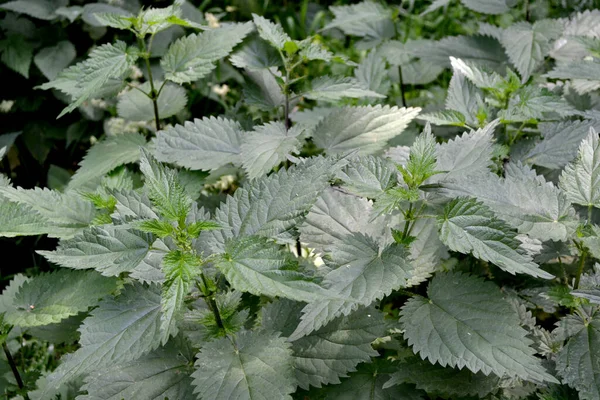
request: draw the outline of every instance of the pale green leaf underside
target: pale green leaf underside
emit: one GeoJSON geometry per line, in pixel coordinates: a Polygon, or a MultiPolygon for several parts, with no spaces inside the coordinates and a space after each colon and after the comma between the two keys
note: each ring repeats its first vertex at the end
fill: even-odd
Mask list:
{"type": "Polygon", "coordinates": [[[252,14],[254,23],[258,31],[259,36],[270,44],[274,47],[279,50],[283,50],[286,42],[293,40],[285,32],[282,26],[278,24],[272,22],[268,20],[263,17],[256,14],[252,14]]]}
{"type": "Polygon", "coordinates": [[[467,368],[476,373],[480,371],[487,375],[493,373],[500,377],[509,376],[537,382],[547,381],[557,383],[556,379],[545,371],[540,362],[534,355],[535,351],[529,346],[533,343],[526,337],[527,332],[519,326],[519,319],[510,304],[503,299],[500,291],[494,284],[460,273],[437,274],[428,286],[428,298],[412,297],[402,308],[400,321],[405,330],[405,337],[414,352],[434,363],[444,366],[467,368]]]}
{"type": "Polygon", "coordinates": [[[521,248],[517,235],[506,223],[496,218],[489,208],[473,199],[464,198],[452,201],[445,208],[444,215],[439,218],[440,228],[440,239],[452,250],[467,254],[471,253],[481,260],[493,263],[502,269],[513,274],[522,273],[551,280],[554,276],[539,268],[532,260],[525,250],[521,248]]]}
{"type": "Polygon", "coordinates": [[[31,279],[23,284],[17,293],[12,303],[15,309],[6,315],[6,321],[11,324],[23,327],[31,327],[55,323],[86,310],[116,288],[116,280],[103,277],[94,271],[71,271],[62,269],[52,273],[42,274],[31,279]]]}
{"type": "Polygon", "coordinates": [[[364,97],[377,98],[383,98],[386,97],[365,87],[355,78],[347,77],[323,76],[313,80],[311,88],[302,95],[308,99],[335,102],[345,98],[360,98],[364,97]]]}
{"type": "Polygon", "coordinates": [[[121,165],[135,162],[139,160],[140,154],[140,147],[146,147],[146,140],[143,135],[135,133],[129,134],[121,134],[113,136],[109,136],[92,146],[79,164],[79,168],[69,182],[68,188],[73,189],[83,187],[96,177],[100,177],[121,165]]]}
{"type": "Polygon", "coordinates": [[[292,366],[293,361],[290,345],[276,333],[257,331],[259,332],[247,332],[238,333],[233,341],[228,338],[223,338],[206,344],[197,355],[196,370],[192,375],[196,393],[203,399],[220,400],[271,400],[275,399],[290,400],[290,395],[295,389],[295,381],[292,366]]]}

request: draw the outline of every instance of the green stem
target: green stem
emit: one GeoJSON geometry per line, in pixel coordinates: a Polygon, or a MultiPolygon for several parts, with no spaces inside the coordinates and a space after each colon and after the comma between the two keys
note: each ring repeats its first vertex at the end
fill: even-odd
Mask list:
{"type": "Polygon", "coordinates": [[[590,224],[592,223],[593,211],[593,206],[594,205],[590,204],[588,206],[588,211],[587,216],[588,224],[590,224]]]}
{"type": "Polygon", "coordinates": [[[156,131],[158,132],[160,129],[160,119],[157,100],[158,98],[159,92],[157,92],[155,88],[151,69],[150,60],[150,56],[149,52],[146,48],[143,38],[138,38],[139,43],[142,50],[143,57],[146,65],[151,91],[150,92],[150,97],[153,103],[154,115],[156,131]]]}
{"type": "Polygon", "coordinates": [[[402,69],[402,65],[398,66],[399,86],[400,93],[401,95],[402,105],[403,107],[407,107],[407,105],[405,95],[405,91],[403,85],[403,80],[402,69]]]}
{"type": "Polygon", "coordinates": [[[2,345],[4,352],[11,369],[16,381],[19,388],[23,393],[23,397],[25,400],[29,400],[28,394],[24,392],[24,384],[16,366],[15,362],[7,346],[6,342],[3,342],[2,345]]]}
{"type": "Polygon", "coordinates": [[[408,235],[412,217],[413,204],[412,201],[409,205],[409,209],[408,210],[405,214],[405,223],[402,235],[402,239],[406,239],[408,235]]]}
{"type": "Polygon", "coordinates": [[[583,252],[580,257],[578,270],[577,273],[576,279],[574,285],[574,289],[577,289],[579,285],[581,276],[583,272],[584,267],[587,256],[587,251],[583,250],[582,249],[583,252]]]}
{"type": "Polygon", "coordinates": [[[222,331],[226,333],[226,330],[224,325],[219,311],[218,306],[213,296],[214,294],[209,291],[209,282],[207,277],[201,272],[200,276],[202,280],[203,286],[200,290],[203,292],[204,296],[206,302],[213,314],[217,325],[222,331]]]}

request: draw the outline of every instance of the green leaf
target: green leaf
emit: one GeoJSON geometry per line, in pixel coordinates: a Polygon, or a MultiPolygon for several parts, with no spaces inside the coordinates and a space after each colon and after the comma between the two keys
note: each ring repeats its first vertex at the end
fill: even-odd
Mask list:
{"type": "Polygon", "coordinates": [[[34,64],[38,67],[45,77],[51,80],[55,79],[60,72],[70,64],[76,58],[76,50],[73,44],[69,41],[62,41],[53,46],[44,48],[37,53],[34,58],[34,64]]]}
{"type": "Polygon", "coordinates": [[[1,135],[0,138],[0,161],[5,156],[13,145],[16,138],[22,133],[20,132],[12,132],[14,133],[9,133],[1,135]]]}
{"type": "Polygon", "coordinates": [[[302,320],[296,329],[290,336],[290,340],[296,340],[320,328],[336,317],[349,314],[361,305],[368,306],[374,301],[390,294],[394,290],[405,286],[413,266],[409,264],[407,250],[402,246],[394,244],[387,246],[381,246],[371,238],[360,233],[347,236],[335,247],[331,251],[331,258],[336,267],[324,277],[323,286],[327,288],[329,293],[342,299],[328,299],[324,301],[309,303],[303,310],[302,320]]]}
{"type": "Polygon", "coordinates": [[[216,66],[216,61],[230,54],[234,47],[239,43],[252,31],[253,26],[250,22],[241,24],[232,24],[216,29],[197,34],[193,34],[177,40],[169,48],[161,60],[161,65],[165,73],[165,79],[181,84],[195,81],[209,74],[216,66]]]}
{"type": "Polygon", "coordinates": [[[428,393],[437,393],[441,395],[451,395],[460,398],[465,398],[469,396],[476,396],[482,398],[497,388],[500,382],[500,378],[493,376],[487,376],[481,372],[474,374],[467,369],[444,368],[436,364],[432,364],[415,357],[411,357],[398,366],[398,371],[391,375],[391,379],[382,386],[386,388],[405,383],[410,383],[415,384],[418,389],[424,390],[428,393]]]}
{"type": "Polygon", "coordinates": [[[263,17],[256,14],[252,14],[253,20],[256,27],[258,31],[259,36],[270,44],[274,47],[279,50],[284,50],[285,46],[287,42],[291,42],[292,40],[284,31],[282,26],[274,23],[268,20],[263,17]]]}
{"type": "Polygon", "coordinates": [[[129,133],[110,136],[92,146],[79,164],[79,168],[69,182],[68,189],[74,189],[82,187],[95,178],[100,177],[111,171],[120,165],[137,162],[140,157],[140,147],[146,147],[146,140],[143,134],[129,133]]]}
{"type": "Polygon", "coordinates": [[[538,20],[534,24],[524,21],[518,22],[503,30],[501,38],[502,45],[506,48],[507,54],[512,63],[520,73],[523,83],[526,82],[537,67],[543,62],[544,58],[551,49],[550,42],[560,36],[562,32],[563,26],[558,20],[538,20]]]}
{"type": "Polygon", "coordinates": [[[292,368],[293,360],[289,344],[276,333],[262,332],[240,332],[234,339],[224,338],[206,344],[197,355],[196,370],[192,375],[194,379],[193,383],[199,396],[204,399],[221,400],[239,399],[244,400],[264,400],[281,399],[292,400],[290,395],[295,389],[294,372],[292,368]]]}
{"type": "Polygon", "coordinates": [[[281,72],[274,68],[258,70],[254,71],[250,70],[246,70],[246,74],[250,78],[243,90],[244,102],[249,105],[255,106],[264,111],[271,111],[285,104],[285,96],[275,76],[281,76],[281,72]]]}
{"type": "Polygon", "coordinates": [[[60,364],[58,368],[48,376],[48,384],[41,398],[45,398],[44,395],[63,384],[92,371],[131,361],[157,348],[162,343],[166,342],[166,338],[160,330],[160,288],[156,286],[145,286],[137,283],[126,287],[118,298],[105,298],[84,322],[80,329],[81,335],[80,343],[81,347],[60,364]]]}
{"type": "Polygon", "coordinates": [[[116,13],[105,12],[93,13],[95,19],[101,26],[105,26],[124,30],[132,28],[136,18],[126,14],[125,15],[116,13]]]}
{"type": "Polygon", "coordinates": [[[288,159],[288,155],[297,153],[301,147],[301,143],[298,137],[304,131],[300,128],[294,127],[288,130],[282,122],[273,122],[267,124],[255,127],[253,132],[250,132],[242,136],[241,154],[242,164],[250,179],[257,178],[266,174],[279,164],[288,159]]]}
{"type": "Polygon", "coordinates": [[[445,208],[443,216],[438,217],[440,228],[440,238],[452,251],[456,251],[466,254],[471,254],[480,259],[494,264],[511,274],[522,273],[551,280],[554,276],[546,272],[538,267],[524,249],[520,247],[520,241],[516,238],[517,234],[504,222],[496,218],[489,208],[471,198],[463,198],[451,201],[445,208]]]}
{"type": "Polygon", "coordinates": [[[148,192],[148,196],[161,215],[168,219],[175,221],[184,221],[191,207],[191,200],[188,196],[183,188],[179,183],[176,171],[168,168],[158,163],[150,153],[145,149],[141,147],[140,169],[145,178],[145,186],[148,192]]]}
{"type": "MultiPolygon", "coordinates": [[[[0,59],[4,64],[14,71],[20,74],[26,78],[29,78],[29,70],[33,57],[33,52],[34,48],[32,44],[24,39],[22,36],[12,35],[0,42],[0,51],[2,52],[0,59]]],[[[3,4],[4,7],[7,4],[3,4]]]]}
{"type": "Polygon", "coordinates": [[[384,98],[385,96],[371,90],[361,84],[356,78],[333,76],[322,76],[312,80],[312,88],[302,95],[308,99],[332,102],[336,102],[344,98],[360,98],[364,97],[379,98],[384,98]]]}
{"type": "Polygon", "coordinates": [[[242,129],[239,123],[235,121],[221,118],[210,117],[201,119],[196,119],[192,122],[188,121],[183,125],[176,125],[159,132],[157,137],[155,154],[158,160],[172,163],[195,170],[213,170],[230,163],[239,164],[241,151],[242,129]]]}
{"type": "Polygon", "coordinates": [[[77,269],[94,269],[106,276],[117,276],[124,272],[130,272],[139,265],[146,256],[153,240],[151,235],[123,227],[107,225],[103,227],[95,226],[84,230],[71,239],[61,241],[57,249],[53,251],[37,251],[49,261],[63,267],[77,269]]]}
{"type": "Polygon", "coordinates": [[[107,368],[94,373],[87,377],[81,391],[87,391],[87,395],[79,395],[76,400],[117,400],[138,398],[150,400],[179,399],[194,399],[190,367],[193,358],[181,352],[179,348],[172,344],[150,353],[134,361],[111,366],[107,368]]]}
{"type": "Polygon", "coordinates": [[[13,237],[20,236],[45,234],[53,231],[45,223],[45,219],[37,211],[26,205],[18,204],[6,201],[1,201],[0,206],[0,237],[13,237]]]}
{"type": "Polygon", "coordinates": [[[322,148],[329,154],[341,154],[356,151],[360,154],[372,154],[385,148],[386,142],[400,134],[416,116],[420,112],[420,108],[401,108],[378,105],[374,106],[352,107],[348,106],[336,109],[329,114],[317,125],[313,134],[313,139],[316,145],[322,148]]]}
{"type": "Polygon", "coordinates": [[[41,216],[40,221],[44,226],[44,230],[52,237],[68,238],[90,225],[95,215],[95,210],[92,203],[84,200],[72,193],[65,194],[47,189],[36,188],[27,190],[20,188],[14,188],[10,186],[0,186],[0,196],[10,201],[17,203],[21,206],[25,206],[27,210],[31,209],[41,216]]]}
{"type": "Polygon", "coordinates": [[[378,54],[375,50],[371,50],[354,71],[354,74],[359,83],[365,88],[385,96],[387,94],[391,86],[386,65],[385,59],[378,54]]]}
{"type": "Polygon", "coordinates": [[[46,325],[59,322],[67,317],[75,315],[97,304],[98,300],[116,289],[116,279],[103,277],[98,273],[91,271],[71,271],[62,269],[52,273],[46,273],[39,275],[24,283],[20,288],[13,301],[14,310],[6,315],[6,321],[11,324],[23,327],[46,325]]]}
{"type": "Polygon", "coordinates": [[[16,274],[3,290],[0,296],[0,314],[7,313],[8,314],[17,312],[17,308],[14,304],[14,300],[16,296],[23,284],[27,282],[31,279],[22,274],[16,274]]]}
{"type": "Polygon", "coordinates": [[[436,176],[435,180],[441,180],[450,179],[468,174],[487,171],[492,164],[492,158],[494,150],[494,130],[499,124],[497,120],[478,130],[466,133],[438,146],[436,150],[437,165],[436,170],[445,172],[436,176]]]}
{"type": "Polygon", "coordinates": [[[136,229],[145,232],[150,233],[160,238],[163,238],[167,236],[172,235],[175,231],[174,226],[170,222],[163,220],[153,219],[151,220],[143,220],[138,224],[134,225],[136,229]]]}
{"type": "Polygon", "coordinates": [[[591,127],[600,131],[600,124],[596,121],[563,121],[559,122],[539,123],[539,128],[544,139],[536,144],[523,158],[522,161],[552,169],[556,169],[561,168],[574,159],[582,140],[587,137],[591,127]]]}
{"type": "Polygon", "coordinates": [[[499,112],[497,116],[504,121],[523,122],[533,119],[543,120],[546,119],[552,119],[552,115],[556,120],[556,115],[563,116],[574,115],[578,113],[565,99],[555,94],[547,89],[534,86],[526,86],[513,93],[508,104],[508,108],[499,112]]]}
{"type": "Polygon", "coordinates": [[[566,194],[571,203],[600,208],[600,144],[597,132],[591,127],[588,136],[582,141],[577,158],[574,162],[566,166],[560,177],[560,186],[566,194]]]}
{"type": "Polygon", "coordinates": [[[462,3],[468,8],[474,11],[486,14],[490,14],[494,15],[507,13],[511,12],[506,0],[461,0],[462,3]]]}
{"type": "MultiPolygon", "coordinates": [[[[145,94],[140,91],[141,90],[149,94],[151,90],[150,82],[146,82],[138,87],[140,90],[133,89],[120,96],[117,105],[117,110],[120,117],[133,121],[149,121],[155,119],[153,104],[152,100],[145,94]]],[[[168,83],[163,86],[157,101],[159,119],[164,119],[175,115],[185,108],[188,100],[185,89],[175,84],[168,83]]],[[[155,81],[154,85],[159,88],[162,84],[162,81],[155,81]]]]}
{"type": "Polygon", "coordinates": [[[596,399],[600,397],[600,320],[598,316],[598,307],[586,307],[582,312],[566,316],[559,322],[559,329],[569,340],[557,355],[556,364],[558,373],[568,385],[578,390],[581,399],[596,399]]]}
{"type": "Polygon", "coordinates": [[[330,9],[334,15],[334,19],[323,29],[339,28],[347,35],[379,39],[391,38],[394,34],[394,26],[392,20],[392,10],[378,3],[371,1],[364,1],[353,5],[339,6],[331,6],[330,9]]]}
{"type": "Polygon", "coordinates": [[[473,83],[476,87],[484,89],[492,89],[500,86],[503,81],[502,77],[495,72],[489,71],[484,67],[469,61],[465,61],[459,58],[456,58],[451,56],[450,59],[452,67],[455,72],[457,71],[463,75],[473,83]]]}
{"type": "Polygon", "coordinates": [[[415,189],[429,178],[438,173],[436,170],[437,161],[436,160],[436,143],[435,138],[432,134],[430,125],[428,124],[422,134],[417,137],[411,147],[408,162],[403,166],[399,167],[405,182],[410,189],[415,189]]]}
{"type": "Polygon", "coordinates": [[[356,399],[367,400],[418,400],[423,399],[422,393],[416,390],[412,386],[406,385],[384,388],[384,384],[390,377],[390,373],[394,372],[394,368],[382,361],[377,361],[373,363],[364,363],[359,365],[357,372],[351,373],[349,378],[343,379],[341,385],[334,385],[326,386],[323,391],[327,400],[352,400],[356,399]]]}
{"type": "Polygon", "coordinates": [[[161,306],[163,313],[161,321],[161,330],[167,335],[176,335],[178,331],[176,324],[178,318],[182,314],[182,310],[184,305],[184,297],[188,294],[194,279],[200,273],[200,261],[197,256],[190,253],[186,253],[179,250],[174,250],[166,254],[162,261],[162,269],[165,275],[165,279],[162,289],[162,297],[161,306]]]}
{"type": "Polygon", "coordinates": [[[108,82],[112,79],[120,80],[124,74],[128,73],[131,66],[133,66],[139,55],[139,50],[136,48],[127,48],[127,44],[121,41],[117,41],[114,45],[109,43],[95,48],[90,54],[89,58],[84,61],[73,66],[59,74],[55,80],[41,86],[42,89],[57,88],[73,96],[73,102],[60,113],[58,118],[72,111],[81,105],[87,100],[96,96],[105,85],[108,82]],[[71,83],[76,90],[69,91],[60,86],[63,81],[76,81],[71,83]]]}
{"type": "Polygon", "coordinates": [[[384,158],[373,156],[362,156],[354,159],[338,174],[338,178],[344,182],[343,187],[351,193],[361,196],[370,198],[374,198],[380,195],[387,189],[394,186],[397,182],[398,171],[394,163],[384,158]]]}
{"type": "Polygon", "coordinates": [[[0,9],[25,14],[37,19],[48,20],[55,19],[57,16],[55,12],[57,7],[56,2],[45,0],[17,0],[4,3],[0,5],[0,9]]]}
{"type": "Polygon", "coordinates": [[[280,249],[278,245],[256,236],[250,236],[228,241],[225,245],[225,254],[215,262],[216,267],[221,270],[234,289],[254,294],[287,298],[299,301],[309,302],[323,299],[325,295],[325,290],[296,270],[288,255],[280,249]]]}
{"type": "Polygon", "coordinates": [[[598,77],[600,72],[600,63],[595,60],[581,60],[570,62],[557,64],[552,70],[545,75],[545,77],[553,79],[583,79],[595,81],[600,80],[598,77]]]}
{"type": "Polygon", "coordinates": [[[574,230],[577,224],[574,210],[571,206],[565,194],[541,176],[537,176],[532,170],[521,165],[506,164],[506,178],[501,178],[490,172],[459,176],[443,181],[441,192],[444,196],[453,198],[464,196],[474,197],[481,201],[487,206],[501,219],[507,222],[520,232],[542,241],[551,240],[560,241],[565,240],[574,230]]]}
{"type": "Polygon", "coordinates": [[[200,235],[201,242],[208,254],[223,252],[226,240],[230,238],[255,235],[270,238],[276,238],[291,242],[293,228],[302,221],[323,190],[329,186],[329,181],[343,164],[320,156],[288,169],[281,169],[277,173],[255,180],[248,186],[237,189],[233,196],[228,197],[215,213],[215,219],[224,229],[216,231],[204,232],[200,235]]]}
{"type": "MultiPolygon", "coordinates": [[[[379,337],[384,336],[386,326],[383,319],[383,314],[373,307],[360,309],[346,317],[339,317],[324,327],[304,337],[292,342],[292,349],[294,357],[294,371],[300,387],[308,390],[309,385],[320,387],[324,384],[340,384],[340,378],[347,377],[347,373],[356,371],[356,366],[362,362],[369,362],[371,357],[375,357],[379,354],[372,348],[371,343],[379,337]]],[[[262,328],[272,331],[281,331],[284,337],[289,335],[298,321],[302,305],[288,300],[279,300],[262,309],[262,328]]]]}
{"type": "Polygon", "coordinates": [[[533,356],[535,352],[530,346],[533,342],[525,337],[527,332],[519,326],[519,318],[509,303],[504,300],[498,286],[475,277],[457,273],[445,273],[436,275],[427,288],[428,299],[419,296],[411,298],[402,308],[400,321],[405,331],[405,337],[415,353],[419,354],[422,358],[441,365],[468,369],[475,373],[480,371],[487,375],[493,373],[500,377],[506,376],[515,377],[534,382],[547,382],[558,383],[558,381],[543,368],[540,360],[533,356]]]}
{"type": "Polygon", "coordinates": [[[440,111],[436,111],[422,114],[417,118],[431,123],[435,125],[439,125],[460,126],[460,127],[465,126],[466,122],[466,117],[461,113],[457,111],[451,110],[444,110],[440,111]]]}
{"type": "Polygon", "coordinates": [[[483,95],[479,89],[458,70],[454,70],[452,78],[449,85],[445,105],[448,110],[452,110],[458,112],[463,115],[467,123],[474,126],[478,124],[477,114],[480,106],[483,102],[483,95]]]}
{"type": "Polygon", "coordinates": [[[245,40],[243,45],[232,54],[229,59],[233,65],[239,68],[244,68],[251,71],[266,69],[273,67],[277,67],[281,65],[282,61],[278,51],[266,43],[255,35],[253,34],[249,40],[245,40]]]}

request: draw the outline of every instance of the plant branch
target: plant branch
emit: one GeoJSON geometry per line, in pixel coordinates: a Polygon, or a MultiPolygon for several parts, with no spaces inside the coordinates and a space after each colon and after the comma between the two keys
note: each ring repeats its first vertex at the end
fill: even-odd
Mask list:
{"type": "Polygon", "coordinates": [[[24,392],[24,384],[16,366],[15,362],[7,346],[6,342],[3,342],[2,345],[5,355],[9,364],[18,386],[21,391],[23,391],[23,397],[25,400],[29,400],[28,394],[24,392]]]}
{"type": "Polygon", "coordinates": [[[219,311],[218,306],[213,296],[214,293],[211,293],[209,289],[209,283],[207,278],[202,272],[200,275],[203,284],[200,290],[203,292],[205,301],[206,301],[209,308],[212,312],[215,318],[216,323],[219,328],[226,334],[226,330],[224,325],[219,311]]]}
{"type": "Polygon", "coordinates": [[[154,115],[156,131],[160,131],[160,119],[157,100],[158,98],[159,92],[157,92],[155,88],[151,69],[150,60],[150,56],[149,52],[146,48],[144,40],[142,38],[138,38],[139,43],[142,50],[142,56],[144,59],[147,70],[151,91],[150,92],[150,98],[153,103],[154,115]]]}
{"type": "Polygon", "coordinates": [[[584,248],[582,251],[579,261],[579,265],[574,285],[574,289],[578,289],[579,283],[580,283],[580,279],[584,269],[585,263],[587,256],[587,250],[586,252],[584,248]]]}

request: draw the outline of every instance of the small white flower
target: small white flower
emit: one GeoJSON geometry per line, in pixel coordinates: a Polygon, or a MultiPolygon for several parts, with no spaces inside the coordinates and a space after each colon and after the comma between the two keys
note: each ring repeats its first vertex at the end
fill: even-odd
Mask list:
{"type": "Polygon", "coordinates": [[[229,86],[226,84],[222,84],[224,85],[213,85],[212,88],[213,93],[214,93],[222,97],[225,97],[230,90],[229,86]]]}
{"type": "Polygon", "coordinates": [[[0,112],[4,113],[8,113],[12,108],[15,102],[14,100],[2,100],[0,103],[0,112]]]}
{"type": "Polygon", "coordinates": [[[214,28],[219,28],[220,26],[219,20],[218,19],[214,14],[210,13],[205,13],[205,19],[207,20],[209,27],[214,28]]]}

